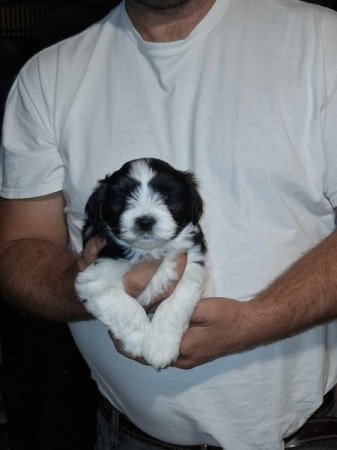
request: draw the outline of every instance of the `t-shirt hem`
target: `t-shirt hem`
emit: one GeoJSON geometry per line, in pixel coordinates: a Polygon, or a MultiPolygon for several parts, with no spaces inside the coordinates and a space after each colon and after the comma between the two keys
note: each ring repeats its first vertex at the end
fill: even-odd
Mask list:
{"type": "Polygon", "coordinates": [[[8,188],[4,187],[0,188],[0,196],[4,198],[11,199],[18,199],[31,198],[46,195],[63,190],[63,182],[58,182],[56,183],[52,183],[37,187],[31,188],[22,188],[18,189],[12,188],[8,188]]]}

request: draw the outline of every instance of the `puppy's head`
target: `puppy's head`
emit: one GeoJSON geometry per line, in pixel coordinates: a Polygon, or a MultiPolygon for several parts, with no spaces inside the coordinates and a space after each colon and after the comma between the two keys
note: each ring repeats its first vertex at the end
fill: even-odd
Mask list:
{"type": "Polygon", "coordinates": [[[189,172],[178,171],[163,161],[151,158],[143,158],[126,163],[121,169],[102,180],[87,202],[86,209],[87,220],[83,232],[84,242],[94,235],[99,234],[107,238],[116,237],[131,247],[144,250],[154,249],[171,240],[189,223],[197,224],[202,213],[202,201],[193,175],[189,172]]]}

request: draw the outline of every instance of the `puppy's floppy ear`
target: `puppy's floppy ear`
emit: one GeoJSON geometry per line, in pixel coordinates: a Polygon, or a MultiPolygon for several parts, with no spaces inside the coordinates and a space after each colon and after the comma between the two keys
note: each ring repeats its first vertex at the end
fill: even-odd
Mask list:
{"type": "Polygon", "coordinates": [[[201,197],[198,191],[198,184],[194,176],[191,172],[185,172],[185,177],[186,183],[188,187],[188,196],[190,204],[191,210],[191,218],[193,225],[196,225],[199,221],[203,213],[203,202],[201,197]]]}
{"type": "Polygon", "coordinates": [[[106,178],[99,181],[98,187],[94,190],[92,194],[89,198],[86,205],[85,209],[86,219],[82,233],[84,244],[92,237],[96,235],[101,234],[103,230],[102,217],[102,211],[103,203],[105,199],[106,188],[107,188],[106,178]]]}

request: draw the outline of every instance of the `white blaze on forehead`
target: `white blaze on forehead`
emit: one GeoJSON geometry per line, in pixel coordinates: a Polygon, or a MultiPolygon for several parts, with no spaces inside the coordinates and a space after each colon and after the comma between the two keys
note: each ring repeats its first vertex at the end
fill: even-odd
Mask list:
{"type": "Polygon", "coordinates": [[[150,182],[157,173],[143,160],[139,160],[132,163],[131,169],[129,175],[134,179],[140,183],[140,185],[134,191],[128,201],[129,208],[137,209],[142,215],[151,213],[151,210],[156,206],[157,202],[161,203],[161,199],[158,193],[154,192],[149,185],[150,182]]]}
{"type": "Polygon", "coordinates": [[[141,183],[142,184],[148,184],[150,181],[155,175],[155,173],[151,168],[145,161],[141,160],[142,161],[137,161],[133,162],[131,168],[130,172],[130,176],[141,183]]]}
{"type": "Polygon", "coordinates": [[[132,192],[127,201],[127,207],[121,216],[120,222],[121,238],[126,242],[138,248],[154,248],[171,239],[175,235],[176,229],[176,224],[165,202],[158,191],[157,193],[149,184],[156,174],[156,171],[152,170],[145,161],[136,161],[132,163],[129,173],[129,176],[140,183],[132,192]],[[156,220],[146,241],[144,239],[135,225],[137,219],[143,216],[149,216],[156,220]]]}

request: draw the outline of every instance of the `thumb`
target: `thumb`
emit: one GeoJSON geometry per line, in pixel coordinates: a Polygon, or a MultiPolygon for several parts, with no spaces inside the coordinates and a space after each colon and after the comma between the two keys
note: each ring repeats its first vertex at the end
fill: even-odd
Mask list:
{"type": "Polygon", "coordinates": [[[93,263],[97,257],[100,251],[106,244],[106,240],[99,236],[95,236],[90,239],[86,244],[78,261],[78,267],[80,272],[84,271],[87,267],[93,263]]]}

